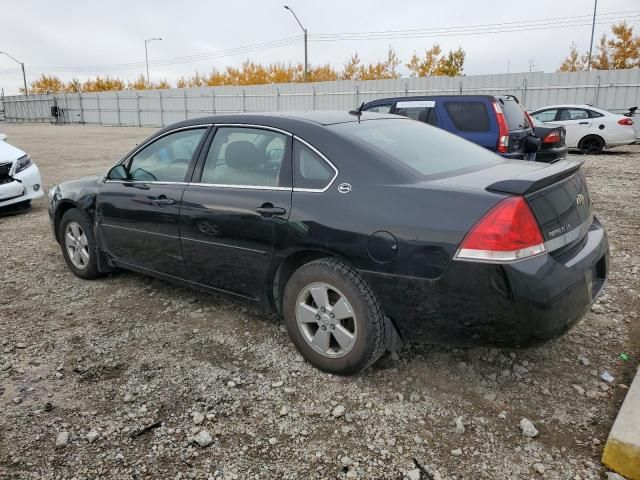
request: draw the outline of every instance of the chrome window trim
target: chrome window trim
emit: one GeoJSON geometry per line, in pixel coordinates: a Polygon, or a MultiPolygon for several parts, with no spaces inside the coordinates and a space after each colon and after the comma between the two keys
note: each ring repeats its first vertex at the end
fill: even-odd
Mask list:
{"type": "MultiPolygon", "coordinates": [[[[339,173],[337,168],[325,155],[312,145],[303,139],[297,136],[298,135],[293,135],[293,139],[300,142],[310,149],[315,153],[333,169],[334,175],[325,187],[321,189],[317,189],[294,187],[292,192],[300,192],[321,193],[326,192],[331,186],[333,184],[339,173]]],[[[295,158],[291,160],[295,163],[295,158]]],[[[294,180],[295,178],[295,169],[294,171],[294,180]]]]}
{"type": "Polygon", "coordinates": [[[280,128],[263,125],[254,124],[232,123],[217,123],[213,124],[216,128],[223,127],[240,127],[253,128],[264,129],[274,131],[291,137],[294,135],[290,132],[280,129],[280,128]]]}
{"type": "Polygon", "coordinates": [[[167,185],[188,185],[188,182],[181,182],[159,181],[153,181],[131,180],[107,179],[104,183],[116,183],[139,184],[144,184],[167,185]]]}
{"type": "Polygon", "coordinates": [[[292,187],[279,187],[267,186],[245,185],[216,184],[204,183],[193,182],[188,184],[190,186],[200,186],[205,187],[224,188],[247,189],[263,190],[292,191],[292,187]]]}

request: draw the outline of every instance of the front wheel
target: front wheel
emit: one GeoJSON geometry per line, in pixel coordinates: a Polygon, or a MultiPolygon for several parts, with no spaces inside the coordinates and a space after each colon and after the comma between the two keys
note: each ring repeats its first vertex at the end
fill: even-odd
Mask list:
{"type": "Polygon", "coordinates": [[[98,269],[97,259],[98,251],[97,244],[93,234],[91,218],[84,212],[78,209],[74,208],[66,211],[61,220],[59,228],[60,242],[64,258],[71,271],[77,276],[84,279],[93,279],[103,276],[98,269]]]}
{"type": "Polygon", "coordinates": [[[355,269],[333,258],[324,258],[305,264],[293,273],[286,286],[283,300],[284,318],[291,339],[305,359],[321,370],[341,375],[353,374],[373,364],[384,352],[386,345],[384,318],[379,300],[366,282],[355,269]]]}
{"type": "Polygon", "coordinates": [[[592,135],[583,138],[578,145],[580,152],[586,155],[599,154],[603,151],[605,145],[604,140],[598,136],[592,135]]]}

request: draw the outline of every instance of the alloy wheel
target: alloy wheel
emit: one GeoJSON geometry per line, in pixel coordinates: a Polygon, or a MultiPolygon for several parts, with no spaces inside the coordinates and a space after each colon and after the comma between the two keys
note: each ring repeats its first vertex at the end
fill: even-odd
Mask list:
{"type": "Polygon", "coordinates": [[[69,258],[74,266],[79,269],[85,269],[89,263],[90,257],[88,240],[85,233],[80,225],[76,222],[71,221],[67,226],[64,234],[65,244],[69,258]]]}
{"type": "Polygon", "coordinates": [[[295,312],[297,324],[306,342],[317,352],[326,357],[333,358],[339,358],[344,356],[352,350],[355,344],[357,336],[356,318],[354,310],[348,299],[336,288],[326,283],[318,282],[307,286],[302,290],[297,299],[295,312]]]}

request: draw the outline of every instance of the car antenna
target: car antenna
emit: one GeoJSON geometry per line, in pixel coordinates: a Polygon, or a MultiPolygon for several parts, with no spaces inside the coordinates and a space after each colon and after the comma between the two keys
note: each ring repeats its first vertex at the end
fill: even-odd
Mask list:
{"type": "Polygon", "coordinates": [[[363,108],[365,104],[365,102],[362,102],[362,103],[358,108],[354,110],[350,110],[348,113],[352,115],[354,115],[358,117],[358,121],[360,121],[360,116],[361,118],[363,108]]]}

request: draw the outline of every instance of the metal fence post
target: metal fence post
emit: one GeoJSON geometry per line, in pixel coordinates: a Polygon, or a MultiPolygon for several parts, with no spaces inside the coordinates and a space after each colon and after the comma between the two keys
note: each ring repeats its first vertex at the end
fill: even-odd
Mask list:
{"type": "Polygon", "coordinates": [[[523,91],[522,100],[522,104],[526,106],[527,88],[527,80],[525,77],[523,80],[523,87],[522,85],[523,91]]]}
{"type": "Polygon", "coordinates": [[[96,101],[98,116],[98,124],[100,125],[102,124],[101,105],[100,98],[100,94],[98,93],[96,93],[96,101]]]}
{"type": "Polygon", "coordinates": [[[246,94],[245,89],[242,89],[242,111],[245,112],[246,112],[246,94]]]}
{"type": "Polygon", "coordinates": [[[278,88],[276,88],[276,111],[279,111],[280,109],[280,89],[278,88]]]}
{"type": "Polygon", "coordinates": [[[463,91],[463,83],[461,79],[459,82],[459,94],[462,95],[463,91]]]}
{"type": "Polygon", "coordinates": [[[593,105],[595,107],[597,107],[598,103],[599,92],[600,84],[600,75],[598,75],[596,79],[596,83],[594,96],[593,105]]]}
{"type": "Polygon", "coordinates": [[[64,119],[64,115],[67,115],[67,121],[69,121],[68,114],[68,107],[67,92],[64,92],[63,95],[64,102],[63,117],[63,121],[65,124],[64,119]]]}
{"type": "Polygon", "coordinates": [[[315,110],[316,108],[316,91],[315,86],[312,86],[312,110],[315,110]]]}
{"type": "Polygon", "coordinates": [[[118,126],[121,126],[121,122],[120,103],[120,99],[119,94],[120,93],[116,92],[116,108],[117,120],[118,126]]]}
{"type": "Polygon", "coordinates": [[[404,95],[407,96],[408,96],[408,83],[405,82],[404,85],[404,95]]]}
{"type": "Polygon", "coordinates": [[[138,90],[136,90],[136,107],[137,111],[138,127],[140,127],[142,126],[141,117],[140,98],[140,94],[138,90]]]}
{"type": "Polygon", "coordinates": [[[162,90],[160,90],[158,91],[159,97],[159,106],[160,122],[160,126],[163,127],[164,126],[163,107],[163,101],[162,90]]]}
{"type": "Polygon", "coordinates": [[[186,89],[184,90],[183,91],[184,110],[185,118],[185,120],[188,119],[188,108],[187,97],[187,93],[186,89]]]}
{"type": "Polygon", "coordinates": [[[78,92],[79,103],[80,113],[80,123],[84,124],[85,122],[84,117],[83,104],[82,97],[82,93],[78,92]]]}
{"type": "Polygon", "coordinates": [[[215,90],[216,89],[212,88],[212,113],[215,114],[216,112],[216,99],[215,90]]]}
{"type": "Polygon", "coordinates": [[[355,92],[354,90],[355,96],[355,105],[356,107],[359,106],[359,87],[357,83],[355,85],[355,92]]]}

